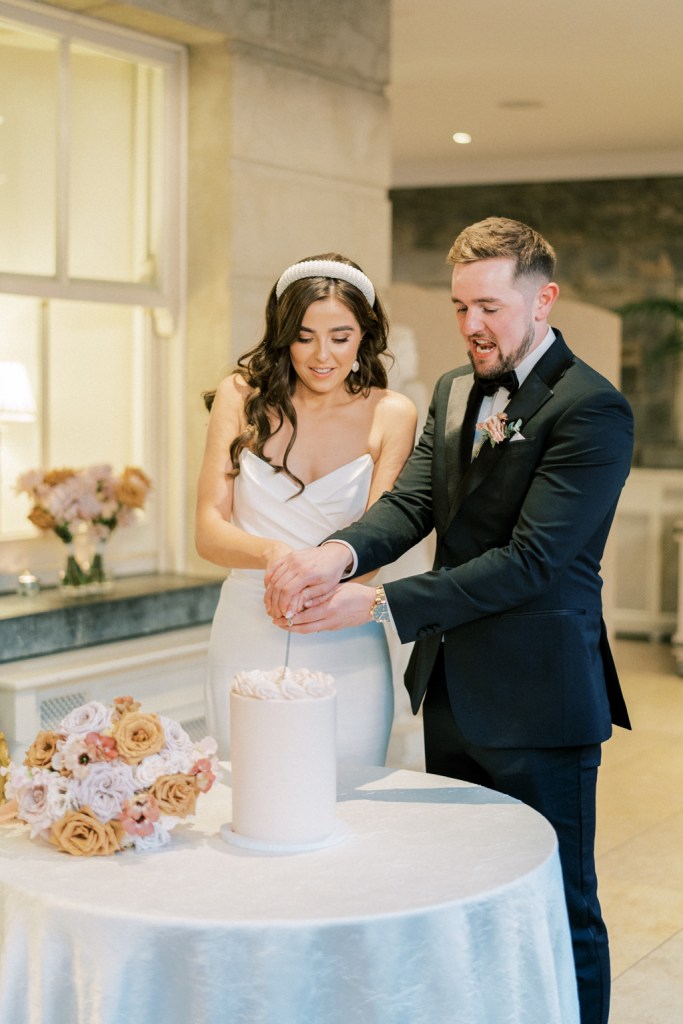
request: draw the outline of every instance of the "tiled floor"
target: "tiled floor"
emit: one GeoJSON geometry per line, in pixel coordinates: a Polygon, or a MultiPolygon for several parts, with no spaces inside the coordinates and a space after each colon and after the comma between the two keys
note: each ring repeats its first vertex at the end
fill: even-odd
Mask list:
{"type": "MultiPolygon", "coordinates": [[[[678,675],[669,644],[619,640],[613,647],[633,726],[633,732],[616,729],[611,740],[604,745],[598,788],[598,831],[596,847],[600,898],[610,934],[613,982],[611,1024],[683,1024],[683,678],[678,675]]],[[[411,717],[401,694],[397,695],[397,715],[387,763],[419,770],[424,770],[420,723],[411,717]]]]}
{"type": "Polygon", "coordinates": [[[598,808],[597,867],[602,907],[610,931],[613,983],[611,1024],[680,1024],[683,1020],[683,679],[677,673],[669,645],[632,641],[617,641],[615,655],[632,720],[633,732],[617,730],[603,749],[603,765],[599,775],[598,808]]]}

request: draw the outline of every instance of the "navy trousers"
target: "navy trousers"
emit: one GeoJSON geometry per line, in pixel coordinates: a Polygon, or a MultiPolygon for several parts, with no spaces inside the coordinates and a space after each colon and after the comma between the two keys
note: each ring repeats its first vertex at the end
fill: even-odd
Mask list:
{"type": "Polygon", "coordinates": [[[514,797],[541,813],[553,826],[557,834],[573,947],[582,1024],[608,1024],[610,991],[610,969],[607,933],[598,901],[594,854],[596,813],[595,806],[597,771],[600,761],[600,746],[535,749],[498,749],[473,746],[463,736],[453,715],[446,687],[442,655],[440,655],[428,688],[423,707],[426,768],[428,772],[479,784],[514,797]]]}

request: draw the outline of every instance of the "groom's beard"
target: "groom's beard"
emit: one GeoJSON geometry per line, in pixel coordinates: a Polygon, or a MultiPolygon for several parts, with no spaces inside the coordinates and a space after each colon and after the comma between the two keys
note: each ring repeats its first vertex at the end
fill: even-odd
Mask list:
{"type": "MultiPolygon", "coordinates": [[[[530,351],[534,342],[535,336],[534,322],[531,321],[526,332],[517,348],[506,356],[501,356],[495,367],[491,367],[485,372],[480,374],[481,378],[497,377],[502,374],[512,370],[516,368],[530,351]]],[[[474,358],[471,352],[467,352],[470,363],[474,366],[474,358]]]]}

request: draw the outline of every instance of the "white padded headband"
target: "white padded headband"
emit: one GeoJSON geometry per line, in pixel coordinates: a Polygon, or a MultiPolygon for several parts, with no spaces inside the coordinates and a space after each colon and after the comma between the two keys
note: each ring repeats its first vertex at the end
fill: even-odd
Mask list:
{"type": "Polygon", "coordinates": [[[342,280],[355,286],[364,296],[371,308],[375,301],[375,290],[369,278],[359,269],[342,262],[330,260],[306,260],[293,265],[286,269],[278,280],[276,287],[276,295],[279,300],[284,290],[297,280],[315,277],[324,277],[342,280]]]}

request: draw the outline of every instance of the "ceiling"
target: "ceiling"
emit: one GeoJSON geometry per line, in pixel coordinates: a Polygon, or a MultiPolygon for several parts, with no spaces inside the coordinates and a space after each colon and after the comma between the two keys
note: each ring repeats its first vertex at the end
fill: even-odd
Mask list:
{"type": "Polygon", "coordinates": [[[683,2],[677,0],[482,0],[392,0],[392,38],[390,99],[392,112],[393,182],[396,187],[683,174],[683,2]],[[450,137],[457,131],[470,133],[473,142],[457,146],[450,137]]]}

